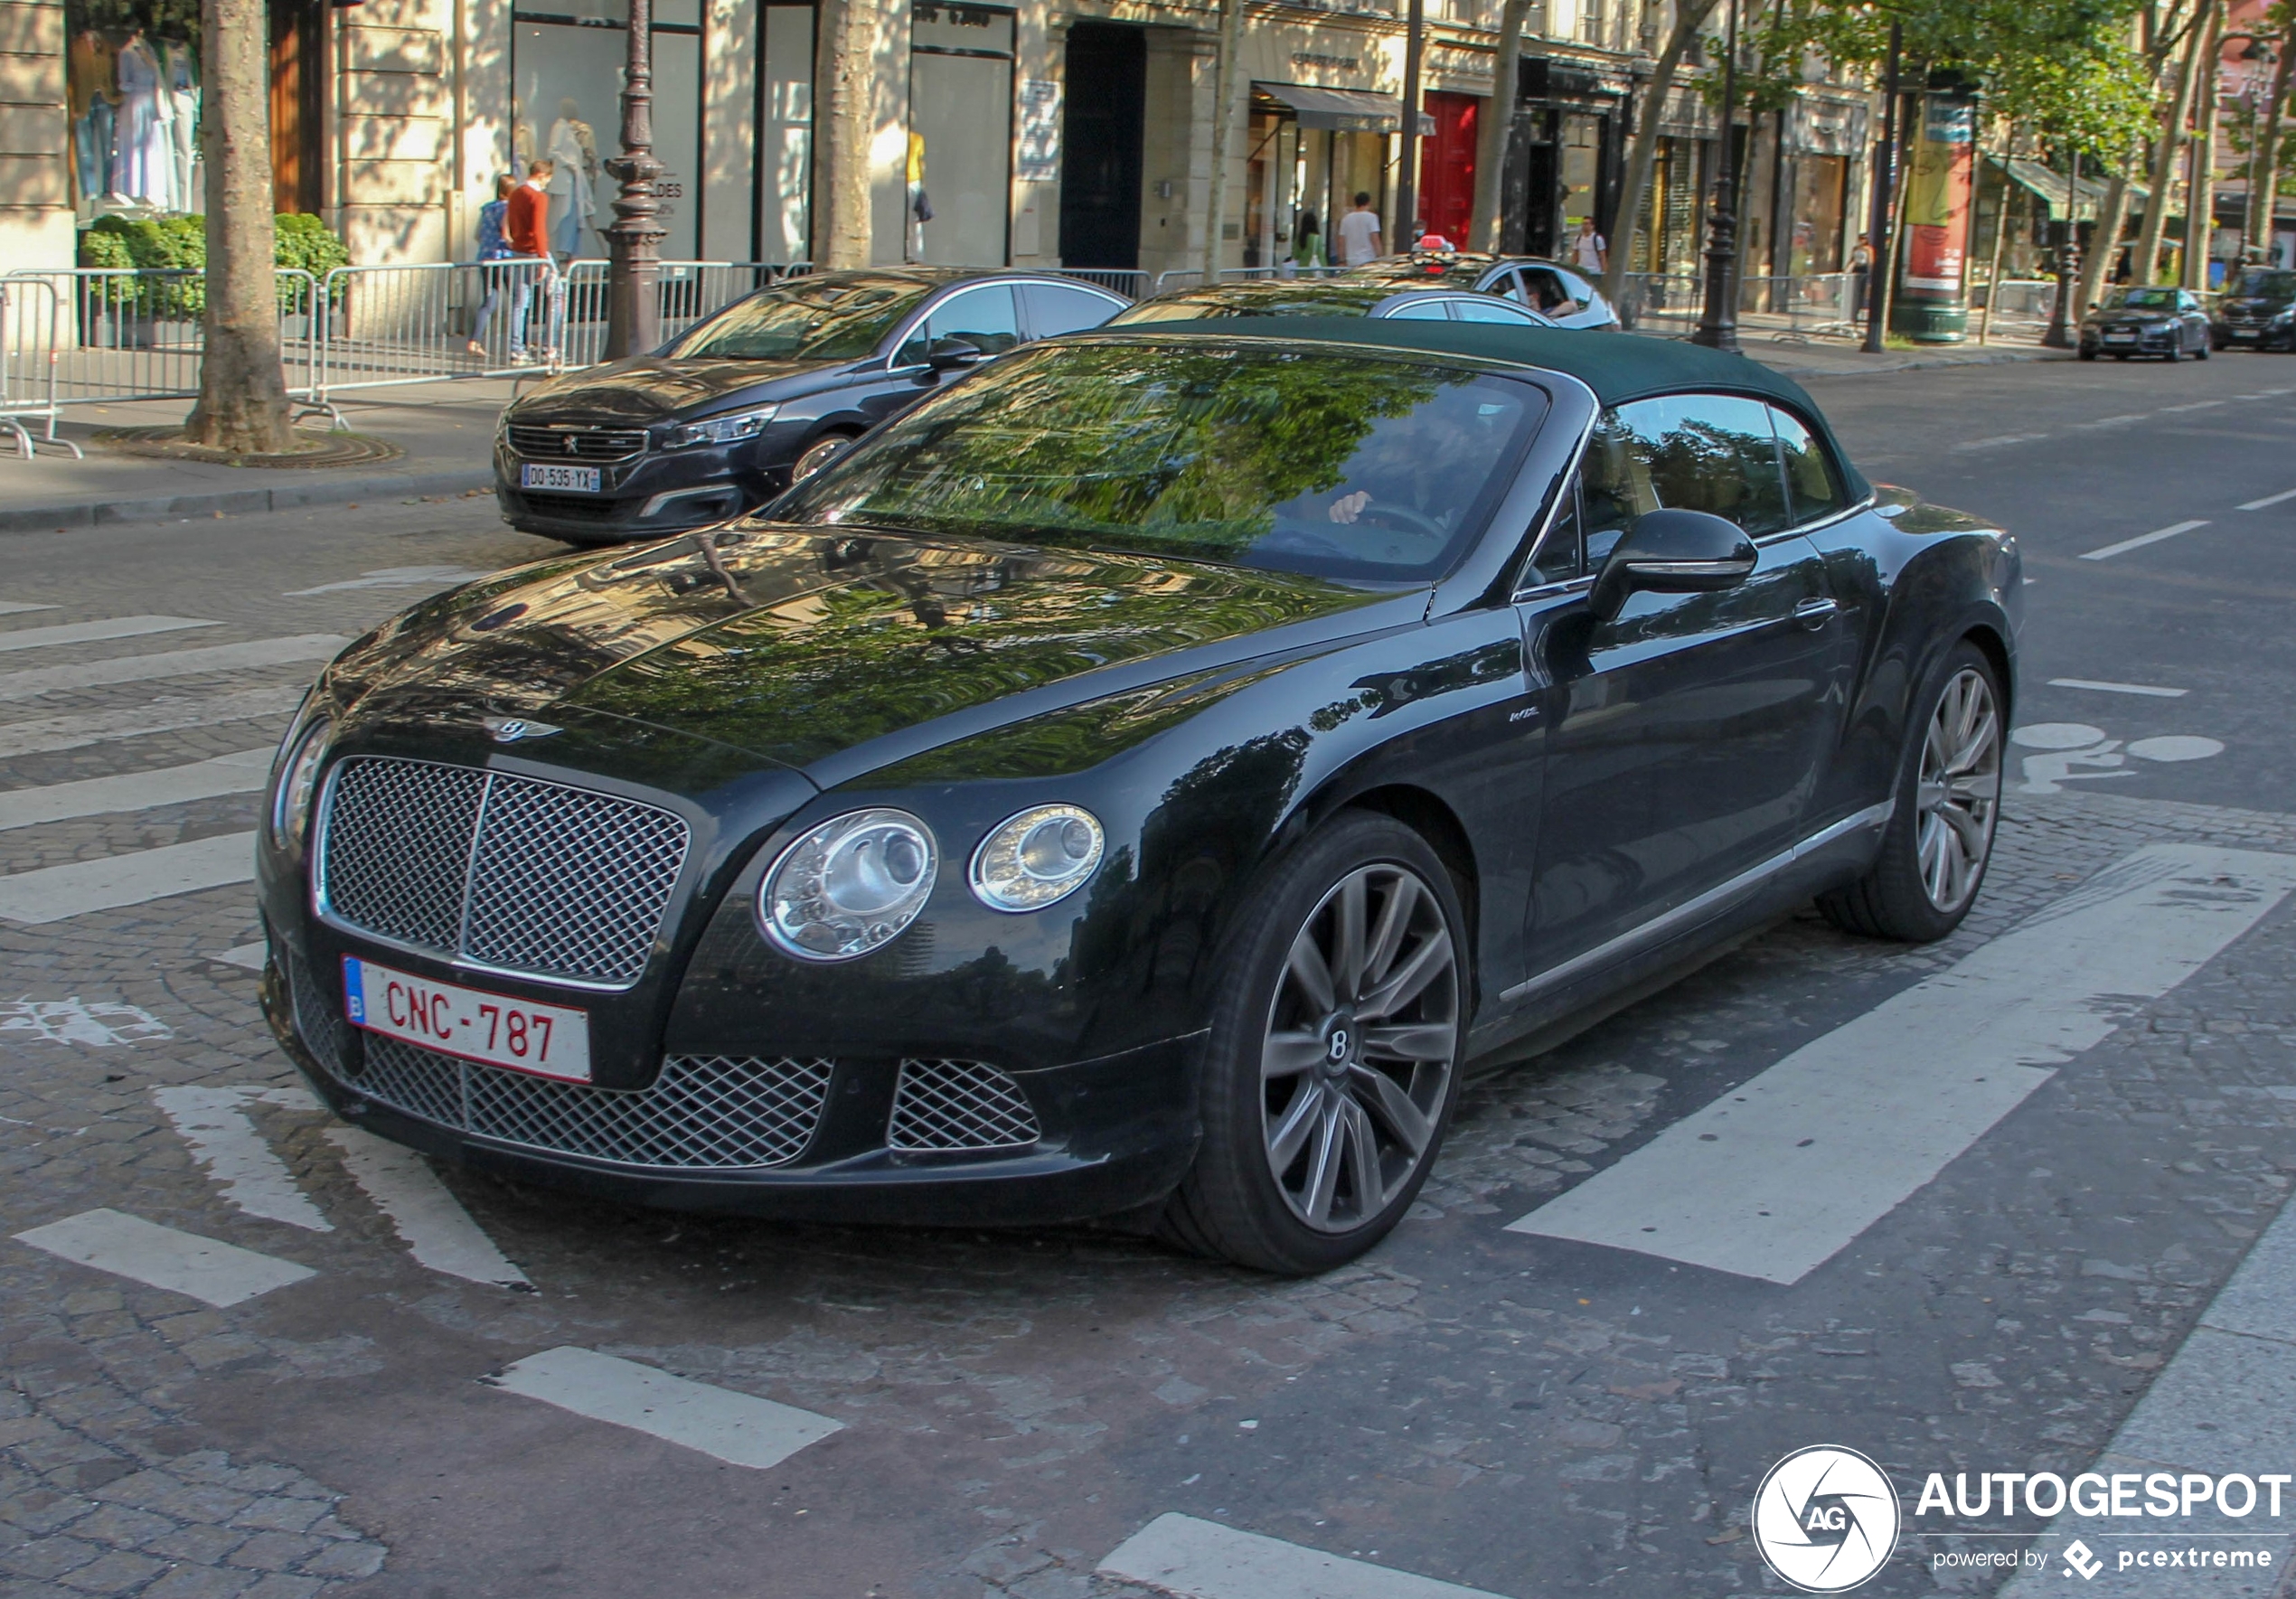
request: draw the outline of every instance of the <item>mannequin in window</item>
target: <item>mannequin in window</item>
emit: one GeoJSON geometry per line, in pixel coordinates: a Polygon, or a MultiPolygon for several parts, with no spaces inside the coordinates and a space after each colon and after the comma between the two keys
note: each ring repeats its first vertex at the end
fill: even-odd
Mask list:
{"type": "Polygon", "coordinates": [[[560,102],[558,119],[552,124],[544,155],[556,165],[551,183],[551,249],[560,257],[570,258],[580,255],[595,209],[594,188],[599,167],[595,134],[590,126],[579,118],[577,100],[568,96],[560,102]]]}
{"type": "Polygon", "coordinates": [[[174,103],[164,89],[158,57],[140,28],[131,30],[118,54],[118,71],[119,99],[111,166],[111,191],[163,210],[177,209],[174,189],[174,103]]]}
{"type": "Polygon", "coordinates": [[[90,202],[108,190],[118,91],[117,86],[118,42],[91,28],[72,35],[68,52],[68,102],[73,134],[78,199],[90,202]]]}

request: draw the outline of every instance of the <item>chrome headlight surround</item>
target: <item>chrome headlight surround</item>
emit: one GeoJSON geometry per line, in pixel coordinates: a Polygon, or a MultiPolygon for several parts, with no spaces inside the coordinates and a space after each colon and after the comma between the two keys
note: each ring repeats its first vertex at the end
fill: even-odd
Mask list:
{"type": "Polygon", "coordinates": [[[974,851],[967,872],[972,891],[988,908],[1012,914],[1042,909],[1068,897],[1090,879],[1105,854],[1106,832],[1092,813],[1071,804],[1048,804],[1021,811],[989,831],[974,851]]]}
{"type": "Polygon", "coordinates": [[[330,746],[334,730],[332,720],[322,710],[293,724],[275,765],[267,821],[274,845],[290,853],[300,853],[305,845],[316,795],[316,776],[330,746]]]}
{"type": "Polygon", "coordinates": [[[778,404],[706,418],[693,422],[666,425],[659,430],[658,437],[663,449],[674,450],[710,445],[725,445],[757,437],[777,414],[778,404]]]}
{"type": "Polygon", "coordinates": [[[840,962],[865,955],[899,936],[922,911],[936,883],[938,851],[930,828],[918,817],[899,809],[874,807],[839,814],[815,826],[785,848],[760,881],[755,912],[761,931],[773,946],[797,959],[816,963],[840,962]]]}

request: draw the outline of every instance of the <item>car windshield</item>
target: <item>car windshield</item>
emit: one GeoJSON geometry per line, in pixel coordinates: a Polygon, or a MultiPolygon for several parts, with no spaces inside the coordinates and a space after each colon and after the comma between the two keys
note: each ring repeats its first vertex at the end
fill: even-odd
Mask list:
{"type": "Polygon", "coordinates": [[[1350,580],[1420,582],[1447,571],[1490,515],[1546,407],[1543,394],[1529,384],[1407,358],[1235,347],[1192,338],[1177,344],[1107,343],[1040,347],[1006,359],[891,424],[773,506],[776,520],[1195,558],[1350,580]]]}
{"type": "Polygon", "coordinates": [[[2172,287],[2133,287],[2117,291],[2106,299],[2106,308],[2155,310],[2173,310],[2177,308],[2178,291],[2172,287]]]}
{"type": "Polygon", "coordinates": [[[935,286],[905,277],[839,274],[794,279],[748,296],[685,334],[665,352],[670,357],[688,359],[791,359],[853,360],[870,355],[901,317],[923,302],[935,286]]]}
{"type": "Polygon", "coordinates": [[[1246,285],[1192,290],[1161,296],[1130,306],[1112,319],[1112,325],[1258,315],[1369,315],[1372,308],[1398,291],[1389,283],[1295,283],[1278,285],[1246,285]]]}
{"type": "Polygon", "coordinates": [[[2272,269],[2250,269],[2242,273],[2231,292],[2236,296],[2281,299],[2296,298],[2296,271],[2272,269]]]}

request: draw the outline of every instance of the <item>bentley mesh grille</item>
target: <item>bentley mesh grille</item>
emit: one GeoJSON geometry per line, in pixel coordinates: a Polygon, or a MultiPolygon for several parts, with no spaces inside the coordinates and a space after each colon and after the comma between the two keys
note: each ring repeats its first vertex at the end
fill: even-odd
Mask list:
{"type": "Polygon", "coordinates": [[[1042,1134],[1031,1105],[1012,1077],[993,1067],[965,1059],[903,1059],[888,1129],[888,1147],[898,1151],[923,1152],[1007,1149],[1036,1143],[1042,1134]]]}
{"type": "Polygon", "coordinates": [[[827,1059],[672,1056],[665,1058],[654,1086],[629,1091],[560,1082],[453,1058],[371,1032],[366,1039],[366,1069],[353,1086],[362,1094],[419,1117],[500,1142],[623,1164],[669,1169],[750,1169],[785,1164],[803,1152],[821,1117],[833,1066],[827,1059]]]}
{"type": "Polygon", "coordinates": [[[296,1029],[308,1049],[328,1071],[340,1075],[339,1063],[334,1048],[334,1023],[341,1009],[328,1002],[310,965],[299,955],[281,949],[278,955],[286,970],[296,1029]]]}
{"type": "Polygon", "coordinates": [[[684,858],[690,832],[682,818],[656,807],[550,782],[416,761],[369,757],[345,760],[334,779],[320,849],[326,908],[339,921],[437,953],[517,973],[616,983],[634,982],[643,971],[684,858]]]}
{"type": "Polygon", "coordinates": [[[520,456],[544,461],[574,461],[593,462],[623,460],[644,451],[647,438],[644,430],[579,429],[512,424],[506,429],[511,448],[520,456]]]}

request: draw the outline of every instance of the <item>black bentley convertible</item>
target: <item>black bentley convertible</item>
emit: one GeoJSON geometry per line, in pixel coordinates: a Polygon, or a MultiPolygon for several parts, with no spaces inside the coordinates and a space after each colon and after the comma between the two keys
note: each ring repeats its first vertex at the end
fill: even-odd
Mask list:
{"type": "Polygon", "coordinates": [[[1840,926],[1885,938],[1934,939],[1957,925],[1979,891],[1993,835],[2019,610],[2019,557],[2005,532],[1860,479],[1802,390],[1754,363],[1682,344],[1448,323],[1285,318],[1104,330],[1022,350],[935,395],[750,520],[619,554],[566,557],[498,575],[419,606],[356,642],[322,674],[284,742],[259,852],[268,1020],[333,1109],[392,1140],[473,1164],[664,1206],[837,1219],[986,1224],[1106,1217],[1254,1266],[1309,1273],[1360,1254],[1395,1224],[1435,1162],[1465,1070],[1520,1057],[1813,897],[1840,926]]]}

